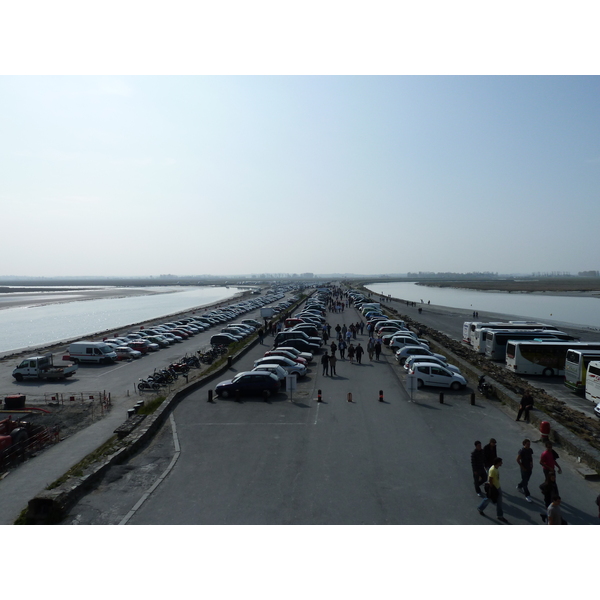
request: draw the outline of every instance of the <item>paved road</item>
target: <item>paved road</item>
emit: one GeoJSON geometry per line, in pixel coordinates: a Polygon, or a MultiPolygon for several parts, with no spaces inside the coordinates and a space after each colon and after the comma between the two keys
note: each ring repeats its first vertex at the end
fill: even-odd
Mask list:
{"type": "MultiPolygon", "coordinates": [[[[402,386],[402,372],[386,349],[381,361],[360,365],[338,360],[337,377],[324,377],[315,362],[290,403],[284,393],[268,404],[259,400],[206,402],[208,386],[182,402],[149,449],[116,471],[73,509],[64,523],[115,523],[127,518],[128,524],[499,524],[491,505],[483,518],[477,512],[478,499],[473,488],[469,457],[475,438],[485,442],[492,436],[498,440],[499,455],[505,459],[501,472],[507,518],[513,524],[542,524],[538,514],[543,508],[538,485],[542,482],[541,467],[535,469],[530,486],[536,503],[530,505],[515,489],[520,474],[515,459],[524,436],[533,439],[534,458],[540,456],[539,434],[529,425],[514,422],[514,415],[505,413],[497,404],[478,399],[476,407],[469,404],[469,391],[446,392],[444,404],[439,403],[439,390],[417,391],[412,402],[402,386]],[[138,502],[176,457],[176,463],[142,504],[138,502]],[[384,403],[378,401],[379,389],[384,391],[384,403]],[[315,402],[320,388],[324,403],[315,402]],[[353,402],[346,401],[350,391],[353,402]]],[[[600,491],[600,484],[587,482],[575,472],[575,460],[565,456],[559,483],[566,519],[575,524],[596,524],[598,520],[594,500],[600,491]]],[[[358,314],[352,309],[328,316],[331,326],[358,320],[358,314]]],[[[245,370],[264,350],[258,345],[232,371],[245,370]]]]}

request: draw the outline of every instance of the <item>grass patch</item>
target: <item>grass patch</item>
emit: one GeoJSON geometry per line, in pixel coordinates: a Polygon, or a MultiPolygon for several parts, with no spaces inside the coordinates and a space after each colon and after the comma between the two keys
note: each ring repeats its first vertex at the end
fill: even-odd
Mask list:
{"type": "Polygon", "coordinates": [[[143,406],[138,409],[137,414],[144,415],[149,415],[154,413],[162,403],[166,400],[166,396],[159,396],[145,402],[143,406]]]}
{"type": "Polygon", "coordinates": [[[75,477],[81,477],[89,466],[101,459],[112,454],[119,449],[120,444],[117,436],[115,435],[96,450],[88,455],[81,461],[75,465],[61,477],[49,485],[46,489],[50,490],[58,487],[64,483],[69,479],[75,477]]]}

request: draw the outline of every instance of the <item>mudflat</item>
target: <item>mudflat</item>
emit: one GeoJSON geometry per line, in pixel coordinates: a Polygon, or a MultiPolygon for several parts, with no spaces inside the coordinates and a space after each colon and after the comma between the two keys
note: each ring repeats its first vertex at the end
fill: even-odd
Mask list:
{"type": "Polygon", "coordinates": [[[572,277],[568,278],[555,278],[496,280],[472,281],[462,281],[458,280],[450,281],[418,281],[420,285],[435,287],[446,287],[487,291],[499,291],[512,292],[535,293],[574,294],[596,295],[600,294],[600,277],[588,278],[572,277]]]}

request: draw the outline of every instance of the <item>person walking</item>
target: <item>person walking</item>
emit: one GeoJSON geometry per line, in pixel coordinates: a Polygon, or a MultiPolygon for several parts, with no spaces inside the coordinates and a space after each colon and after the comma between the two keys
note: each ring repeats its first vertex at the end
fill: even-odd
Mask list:
{"type": "Polygon", "coordinates": [[[358,365],[359,364],[361,364],[362,356],[364,354],[364,350],[359,341],[355,350],[355,352],[358,365]]]}
{"type": "Polygon", "coordinates": [[[321,363],[323,368],[323,376],[327,376],[328,375],[329,363],[329,357],[327,352],[326,350],[321,359],[321,363]]]}
{"type": "Polygon", "coordinates": [[[540,459],[540,463],[543,467],[543,471],[545,478],[550,473],[558,472],[560,474],[563,472],[557,462],[559,455],[553,449],[552,443],[550,441],[546,441],[545,445],[546,449],[541,455],[540,459]]]}
{"type": "Polygon", "coordinates": [[[335,355],[335,354],[332,354],[329,358],[330,376],[336,375],[337,377],[336,368],[337,359],[335,355]]]}
{"type": "Polygon", "coordinates": [[[483,448],[484,462],[485,468],[488,472],[497,457],[496,439],[491,438],[488,444],[483,448]]]}
{"type": "Polygon", "coordinates": [[[352,337],[352,333],[351,329],[348,329],[345,335],[346,336],[346,340],[347,344],[350,344],[352,337]]]}
{"type": "Polygon", "coordinates": [[[330,344],[331,354],[333,356],[335,356],[335,353],[337,349],[337,344],[336,346],[335,341],[332,341],[331,346],[330,344]]]}
{"type": "Polygon", "coordinates": [[[364,326],[364,322],[361,321],[360,324],[360,334],[363,335],[364,326]]]}
{"type": "Polygon", "coordinates": [[[519,484],[517,484],[517,489],[521,492],[525,494],[526,500],[527,502],[532,503],[533,501],[529,493],[528,483],[533,471],[533,451],[531,448],[531,441],[528,439],[524,439],[522,443],[522,447],[518,452],[516,460],[520,467],[521,473],[521,480],[519,484]]]}
{"type": "Polygon", "coordinates": [[[347,327],[345,323],[342,327],[342,334],[345,340],[346,337],[347,329],[347,327]]]}
{"type": "Polygon", "coordinates": [[[533,397],[529,392],[525,392],[522,396],[517,416],[515,421],[519,421],[524,412],[525,421],[529,423],[529,412],[533,407],[534,401],[533,397]]]}
{"type": "MultiPolygon", "coordinates": [[[[559,495],[559,493],[556,481],[556,474],[553,472],[548,475],[543,483],[539,487],[543,495],[544,499],[544,505],[546,508],[551,504],[553,495],[559,495]]],[[[543,520],[545,515],[542,513],[543,520]]]]}
{"type": "Polygon", "coordinates": [[[340,359],[345,360],[346,343],[342,338],[339,343],[338,347],[340,354],[340,359]]]}
{"type": "Polygon", "coordinates": [[[561,509],[561,497],[556,494],[552,497],[552,501],[547,510],[547,519],[546,521],[548,525],[562,525],[568,523],[562,518],[561,509]]]}
{"type": "Polygon", "coordinates": [[[369,358],[370,362],[371,361],[373,360],[374,348],[374,342],[372,338],[370,338],[367,344],[367,351],[369,358]]]}
{"type": "Polygon", "coordinates": [[[379,361],[380,354],[382,349],[381,338],[377,338],[374,345],[375,354],[376,356],[376,360],[379,361]]]}
{"type": "Polygon", "coordinates": [[[502,466],[503,462],[501,458],[497,457],[490,469],[488,475],[488,496],[484,498],[477,508],[478,511],[481,516],[485,515],[484,511],[490,501],[496,505],[497,519],[505,523],[508,523],[507,519],[503,516],[502,493],[500,482],[500,477],[499,468],[502,466]]]}
{"type": "Polygon", "coordinates": [[[481,498],[485,498],[485,496],[481,491],[480,485],[485,482],[487,477],[487,473],[484,465],[483,452],[480,441],[474,441],[475,447],[471,454],[471,463],[476,494],[481,498]]]}
{"type": "Polygon", "coordinates": [[[263,344],[264,336],[264,332],[262,328],[262,327],[258,330],[258,334],[259,342],[262,346],[263,344]]]}
{"type": "Polygon", "coordinates": [[[348,348],[348,355],[350,362],[354,362],[355,348],[351,342],[348,348]]]}

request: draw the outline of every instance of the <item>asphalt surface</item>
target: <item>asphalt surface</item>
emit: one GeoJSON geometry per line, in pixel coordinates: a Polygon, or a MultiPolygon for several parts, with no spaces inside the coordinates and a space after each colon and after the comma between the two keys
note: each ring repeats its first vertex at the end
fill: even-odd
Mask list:
{"type": "MultiPolygon", "coordinates": [[[[337,377],[322,376],[318,354],[306,377],[300,380],[291,400],[283,392],[266,404],[261,399],[219,400],[210,405],[206,399],[215,382],[184,400],[149,447],[128,463],[110,471],[102,483],[75,506],[63,523],[84,524],[114,523],[143,524],[499,524],[492,504],[481,518],[476,509],[480,500],[474,493],[469,457],[476,439],[486,443],[492,436],[498,440],[498,455],[505,459],[501,471],[505,515],[511,524],[543,524],[538,514],[544,510],[539,485],[543,479],[538,461],[541,451],[538,432],[501,406],[478,397],[475,407],[469,403],[471,389],[455,392],[444,390],[444,404],[439,401],[440,388],[415,391],[412,403],[403,385],[404,373],[386,348],[380,361],[370,362],[365,354],[362,365],[337,360],[337,377]],[[529,485],[535,502],[529,505],[515,487],[521,477],[515,457],[525,436],[533,440],[535,469],[529,485]],[[318,390],[322,392],[323,403],[317,403],[318,390]],[[380,389],[385,402],[379,402],[380,389]]],[[[599,524],[595,499],[600,491],[600,483],[584,480],[576,471],[576,457],[568,457],[558,448],[564,473],[557,478],[565,517],[572,524],[599,524]]],[[[268,347],[257,346],[231,369],[231,373],[249,369],[268,347]]],[[[357,322],[359,315],[353,308],[327,317],[330,324],[357,322]]],[[[456,322],[456,316],[432,314],[432,320],[456,322]]],[[[357,339],[366,346],[366,334],[357,339]]]]}

